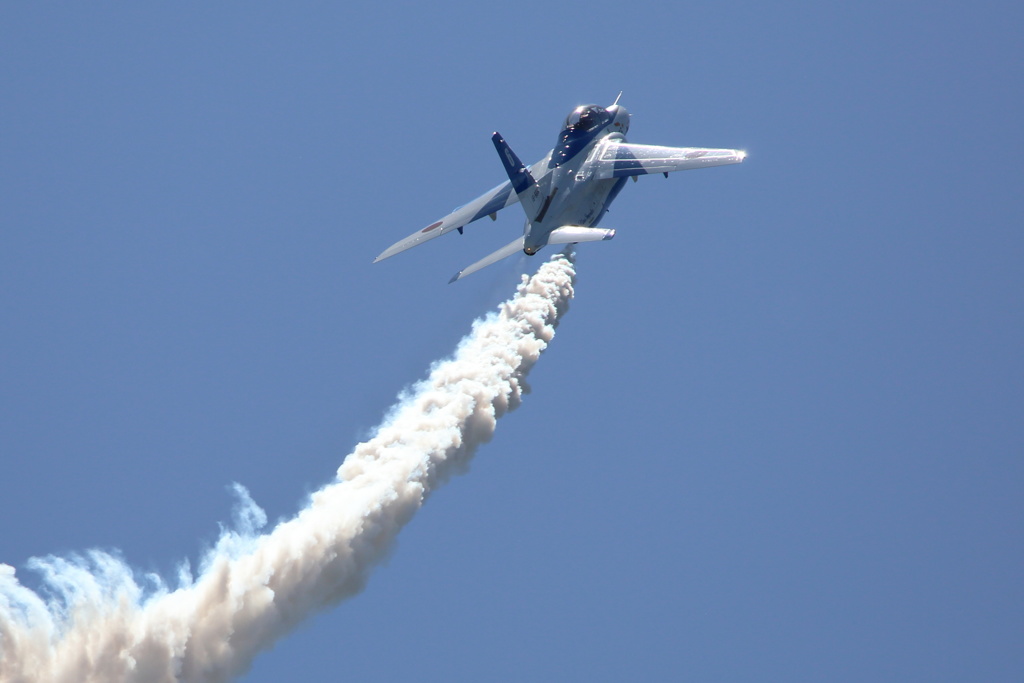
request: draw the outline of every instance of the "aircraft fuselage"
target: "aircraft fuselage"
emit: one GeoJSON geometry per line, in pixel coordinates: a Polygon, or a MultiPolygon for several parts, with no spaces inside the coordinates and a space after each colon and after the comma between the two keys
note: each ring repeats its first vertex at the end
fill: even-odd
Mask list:
{"type": "Polygon", "coordinates": [[[747,157],[745,151],[730,149],[662,146],[626,143],[625,135],[629,128],[630,113],[617,100],[610,106],[584,105],[575,108],[565,120],[556,145],[546,156],[527,168],[497,132],[491,138],[509,179],[422,229],[393,244],[376,257],[375,263],[452,231],[463,232],[464,226],[486,217],[496,220],[498,211],[519,202],[527,216],[523,234],[512,242],[456,273],[453,282],[520,251],[532,255],[545,246],[611,240],[616,230],[596,227],[628,179],[644,175],[740,163],[747,157]]]}
{"type": "Polygon", "coordinates": [[[614,105],[605,109],[594,107],[583,113],[584,120],[571,121],[573,115],[581,113],[579,108],[571,114],[559,136],[557,145],[545,159],[532,167],[541,194],[545,199],[536,215],[528,216],[524,230],[525,238],[524,251],[530,255],[547,244],[551,231],[565,225],[592,227],[598,224],[626,181],[626,177],[602,179],[594,178],[593,161],[600,157],[599,151],[602,146],[613,141],[625,142],[624,134],[629,124],[629,113],[624,107],[614,105]],[[593,121],[587,122],[585,116],[591,116],[593,121]],[[542,174],[535,173],[543,168],[542,174]]]}

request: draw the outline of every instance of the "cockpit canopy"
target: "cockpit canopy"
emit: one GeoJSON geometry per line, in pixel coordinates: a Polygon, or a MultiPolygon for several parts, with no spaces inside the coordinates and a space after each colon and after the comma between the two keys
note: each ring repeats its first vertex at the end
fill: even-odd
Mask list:
{"type": "Polygon", "coordinates": [[[566,119],[564,124],[563,129],[576,133],[585,132],[592,130],[607,122],[608,118],[608,112],[603,108],[596,105],[583,105],[573,110],[566,119]]]}

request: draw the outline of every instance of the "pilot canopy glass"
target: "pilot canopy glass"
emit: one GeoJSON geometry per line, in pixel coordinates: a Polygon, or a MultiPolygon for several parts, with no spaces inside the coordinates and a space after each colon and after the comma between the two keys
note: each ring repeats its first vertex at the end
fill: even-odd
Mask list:
{"type": "Polygon", "coordinates": [[[583,132],[587,132],[601,125],[607,117],[607,112],[602,108],[596,105],[584,105],[573,110],[566,119],[563,128],[576,133],[583,132]]]}

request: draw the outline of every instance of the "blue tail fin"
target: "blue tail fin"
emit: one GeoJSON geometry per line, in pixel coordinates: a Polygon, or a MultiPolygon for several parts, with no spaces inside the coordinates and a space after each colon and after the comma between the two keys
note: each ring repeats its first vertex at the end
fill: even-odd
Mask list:
{"type": "Polygon", "coordinates": [[[541,208],[540,191],[535,180],[529,171],[507,144],[499,133],[495,132],[492,136],[492,141],[497,151],[512,185],[528,217],[536,216],[541,208]]]}

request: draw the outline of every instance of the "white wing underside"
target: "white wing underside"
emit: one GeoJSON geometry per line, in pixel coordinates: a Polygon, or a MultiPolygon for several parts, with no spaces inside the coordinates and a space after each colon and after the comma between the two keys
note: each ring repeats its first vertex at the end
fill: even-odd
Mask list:
{"type": "Polygon", "coordinates": [[[524,248],[525,242],[525,236],[521,236],[512,242],[455,274],[449,281],[450,284],[494,263],[514,254],[524,248]]]}
{"type": "MultiPolygon", "coordinates": [[[[677,171],[741,163],[747,155],[742,150],[706,148],[654,146],[626,143],[620,139],[607,142],[600,146],[587,162],[586,177],[597,179],[607,179],[677,171]]],[[[510,182],[506,181],[433,223],[392,245],[373,260],[377,262],[454,230],[460,230],[470,223],[486,216],[495,217],[496,212],[520,201],[510,182]]],[[[553,244],[610,239],[615,231],[591,229],[578,226],[564,226],[551,232],[548,243],[553,244]]],[[[525,239],[520,238],[456,274],[452,281],[462,278],[523,248],[525,239]]],[[[530,174],[547,173],[550,154],[529,168],[530,174]]]]}
{"type": "Polygon", "coordinates": [[[611,142],[604,147],[594,162],[594,177],[604,179],[656,173],[662,173],[740,163],[747,154],[741,150],[702,148],[686,148],[633,144],[622,142],[611,142]]]}
{"type": "MultiPolygon", "coordinates": [[[[492,216],[498,211],[519,201],[517,194],[512,191],[511,183],[506,181],[419,231],[393,244],[373,260],[377,262],[442,235],[463,227],[474,221],[487,216],[492,216]]],[[[548,156],[530,167],[531,171],[545,168],[548,156]]]]}

